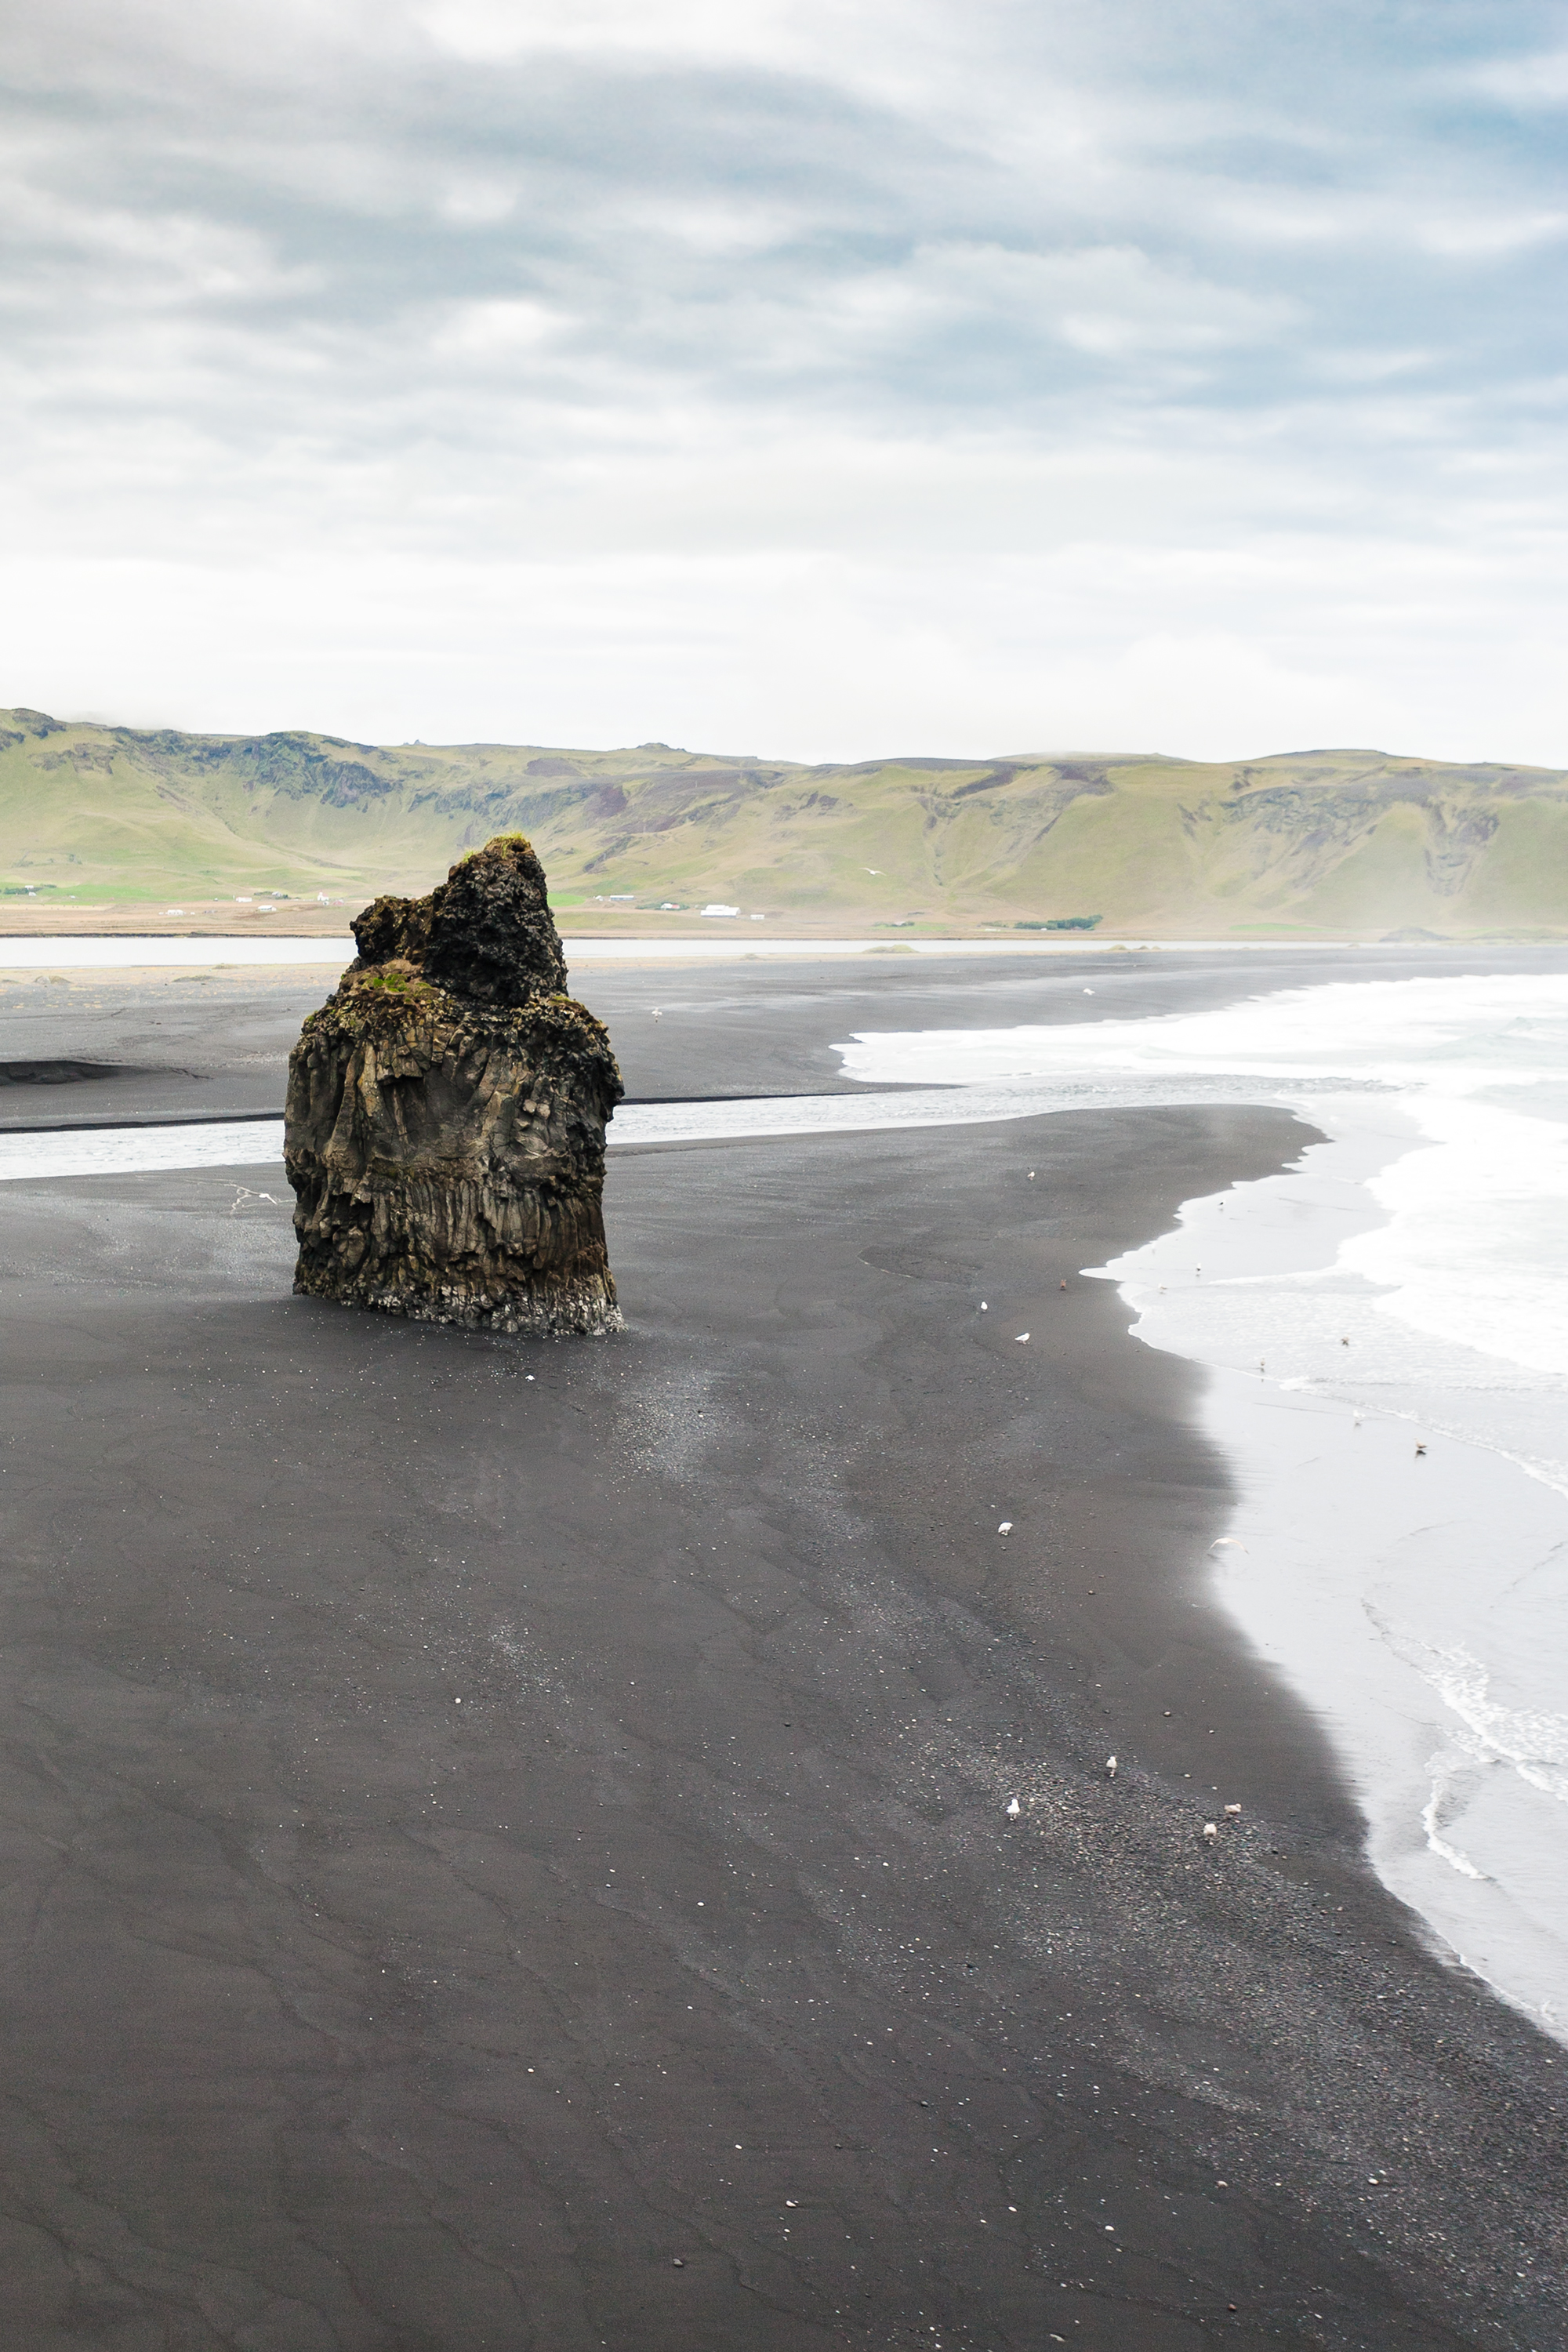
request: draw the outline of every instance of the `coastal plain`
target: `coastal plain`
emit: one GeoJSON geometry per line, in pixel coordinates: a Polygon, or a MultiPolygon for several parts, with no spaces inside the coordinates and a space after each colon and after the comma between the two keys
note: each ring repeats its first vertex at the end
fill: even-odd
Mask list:
{"type": "MultiPolygon", "coordinates": [[[[279,1168],[11,1182],[4,1187],[0,1622],[10,2069],[0,2124],[0,2221],[11,2340],[35,2347],[721,2351],[868,2346],[1179,2352],[1212,2343],[1547,2352],[1563,2341],[1564,2056],[1446,1956],[1367,1869],[1359,1815],[1320,1727],[1233,1632],[1205,1564],[1233,1502],[1227,1468],[1194,1426],[1200,1372],[1131,1340],[1115,1288],[1081,1273],[1169,1226],[1181,1202],[1289,1163],[1312,1132],[1282,1109],[1180,1107],[1073,1112],[972,1128],[616,1150],[605,1213],[627,1332],[602,1342],[498,1341],[292,1298],[289,1197],[279,1168]]],[[[1300,981],[1456,969],[1453,950],[1340,958],[1069,957],[1041,971],[902,962],[584,971],[574,984],[610,1024],[633,1100],[845,1087],[831,1045],[856,1031],[1178,1011],[1300,981]]],[[[202,983],[16,982],[0,992],[0,1054],[17,1077],[0,1095],[6,1125],[276,1111],[286,1045],[329,982],[226,973],[202,983]]]]}

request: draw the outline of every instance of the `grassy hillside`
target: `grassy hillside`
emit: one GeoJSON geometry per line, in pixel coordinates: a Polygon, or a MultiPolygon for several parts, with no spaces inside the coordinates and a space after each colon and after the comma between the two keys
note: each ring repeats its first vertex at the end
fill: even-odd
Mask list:
{"type": "Polygon", "coordinates": [[[376,747],[313,735],[199,736],[61,722],[22,709],[0,714],[0,925],[12,929],[58,920],[188,930],[264,919],[271,929],[332,928],[378,889],[426,889],[458,853],[501,830],[526,830],[544,858],[558,911],[573,928],[679,929],[717,900],[801,932],[883,926],[918,935],[1098,918],[1100,931],[1159,937],[1537,936],[1568,932],[1568,773],[1537,769],[1455,766],[1355,750],[1286,754],[1240,764],[1205,764],[1146,755],[959,761],[913,758],[820,767],[691,753],[658,744],[606,753],[497,745],[376,747]]]}

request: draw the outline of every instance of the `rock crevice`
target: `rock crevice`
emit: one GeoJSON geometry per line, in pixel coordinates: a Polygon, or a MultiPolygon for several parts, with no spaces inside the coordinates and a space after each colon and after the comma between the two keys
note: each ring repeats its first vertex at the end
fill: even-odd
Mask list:
{"type": "Polygon", "coordinates": [[[522,836],[510,836],[461,861],[426,899],[377,898],[353,924],[360,954],[326,1005],[310,1016],[290,1058],[284,1159],[296,1198],[297,1293],[508,1334],[602,1333],[621,1326],[602,1220],[605,1126],[624,1091],[605,1028],[564,992],[565,966],[539,861],[522,836]]]}

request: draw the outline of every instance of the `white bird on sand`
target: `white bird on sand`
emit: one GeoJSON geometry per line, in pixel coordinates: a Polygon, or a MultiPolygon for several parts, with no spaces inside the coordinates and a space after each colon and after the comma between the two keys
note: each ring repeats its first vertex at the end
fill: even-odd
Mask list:
{"type": "Polygon", "coordinates": [[[1224,1809],[1226,1816],[1230,1818],[1236,1818],[1240,1816],[1242,1809],[1239,1803],[1227,1803],[1224,1809]]]}
{"type": "MultiPolygon", "coordinates": [[[[1030,1336],[1029,1331],[1016,1335],[1017,1343],[1026,1343],[1030,1336]]],[[[1422,1448],[1417,1450],[1426,1450],[1422,1448]]]]}
{"type": "Polygon", "coordinates": [[[1216,1840],[1218,1833],[1216,1824],[1211,1821],[1204,1823],[1202,1834],[1205,1841],[1212,1842],[1216,1840]]]}
{"type": "Polygon", "coordinates": [[[1113,1753],[1106,1760],[1106,1770],[1109,1779],[1114,1780],[1118,1769],[1118,1759],[1113,1753]]]}
{"type": "Polygon", "coordinates": [[[999,1524],[997,1530],[998,1536],[1004,1536],[1011,1532],[1013,1528],[1013,1522],[1005,1520],[999,1524]]]}
{"type": "Polygon", "coordinates": [[[1015,1820],[1020,1817],[1022,1809],[1018,1797],[1015,1796],[1010,1799],[1005,1810],[1005,1817],[1010,1820],[1015,1820]]]}

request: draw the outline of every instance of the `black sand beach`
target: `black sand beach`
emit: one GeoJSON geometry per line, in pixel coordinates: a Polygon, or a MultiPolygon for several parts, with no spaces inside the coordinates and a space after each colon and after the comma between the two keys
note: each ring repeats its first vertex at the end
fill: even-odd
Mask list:
{"type": "MultiPolygon", "coordinates": [[[[204,1171],[0,1187],[5,1347],[0,1570],[8,2075],[0,2138],[7,2340],[30,2347],[709,2351],[868,2345],[1161,2351],[1210,2343],[1554,2348],[1563,2342],[1564,2055],[1440,1958],[1361,1863],[1356,1814],[1312,1723],[1239,1644],[1206,1595],[1203,1559],[1227,1509],[1226,1473],[1191,1426],[1197,1374],[1129,1340],[1114,1289],[1079,1272],[1163,1228],[1181,1200],[1293,1157],[1306,1132],[1282,1112],[1191,1109],[1087,1113],[986,1128],[617,1151],[606,1210],[629,1332],[605,1343],[499,1343],[295,1300],[282,1171],[204,1171]]],[[[757,1021],[733,972],[587,974],[638,1094],[821,1089],[825,1044],[859,1026],[922,1025],[915,989],[982,983],[900,968],[874,1015],[817,981],[757,967],[757,1021]]],[[[1178,1009],[1179,990],[1258,987],[1252,967],[1133,977],[1112,1011],[1178,1009]]]]}
{"type": "MultiPolygon", "coordinates": [[[[837,958],[751,956],[716,962],[607,963],[566,941],[572,989],[609,1025],[633,1102],[868,1090],[845,1076],[833,1046],[859,1029],[961,1028],[1141,1017],[1222,1007],[1252,994],[1326,982],[1568,968],[1563,948],[1381,947],[1329,950],[1097,950],[1016,958],[918,956],[899,948],[837,958]]],[[[303,1019],[334,987],[341,963],[295,971],[222,966],[203,972],[0,973],[0,1129],[280,1115],[288,1055],[303,1019]]]]}

